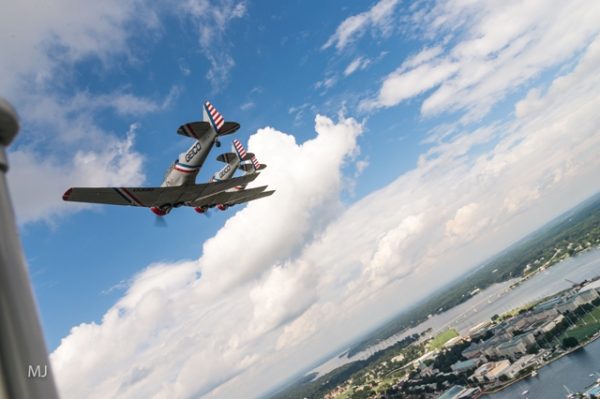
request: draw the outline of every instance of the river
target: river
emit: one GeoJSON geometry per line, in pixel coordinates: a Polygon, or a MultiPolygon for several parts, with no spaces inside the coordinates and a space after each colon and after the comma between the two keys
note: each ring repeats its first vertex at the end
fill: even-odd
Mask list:
{"type": "Polygon", "coordinates": [[[600,371],[600,340],[596,340],[590,344],[538,370],[539,374],[535,377],[530,377],[514,384],[502,391],[494,394],[484,395],[484,399],[513,399],[518,398],[541,399],[564,399],[567,393],[567,388],[573,391],[582,391],[596,380],[600,371]],[[529,392],[525,395],[521,395],[525,390],[529,392]]]}
{"type": "Polygon", "coordinates": [[[495,314],[499,314],[568,288],[572,285],[568,280],[577,282],[600,275],[600,250],[596,249],[567,259],[532,277],[514,289],[509,288],[517,279],[498,284],[492,285],[467,301],[447,311],[430,318],[416,327],[390,337],[349,358],[344,354],[346,350],[311,371],[322,375],[347,363],[368,358],[373,354],[392,345],[408,335],[431,328],[434,334],[448,327],[456,328],[462,334],[466,334],[470,328],[484,321],[488,320],[495,314]]]}

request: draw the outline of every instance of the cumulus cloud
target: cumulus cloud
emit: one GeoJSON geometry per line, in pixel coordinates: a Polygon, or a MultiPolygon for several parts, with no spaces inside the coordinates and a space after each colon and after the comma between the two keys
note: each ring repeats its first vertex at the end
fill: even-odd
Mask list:
{"type": "Polygon", "coordinates": [[[475,237],[489,222],[489,218],[486,215],[485,209],[480,205],[476,203],[470,203],[460,208],[456,211],[455,216],[446,223],[446,234],[450,235],[463,241],[468,241],[475,237]]]}
{"type": "Polygon", "coordinates": [[[100,324],[83,324],[74,328],[51,356],[61,391],[65,397],[141,396],[154,397],[188,397],[208,394],[254,364],[257,359],[256,351],[264,335],[302,314],[317,299],[314,289],[317,277],[309,267],[289,262],[289,257],[293,255],[337,214],[341,208],[339,196],[342,185],[341,168],[345,161],[356,153],[356,141],[363,127],[352,119],[341,119],[336,123],[322,115],[315,118],[316,137],[303,143],[296,143],[294,137],[271,128],[261,129],[250,138],[249,149],[261,155],[261,161],[269,165],[260,178],[277,190],[273,197],[252,203],[229,219],[213,238],[204,243],[202,258],[195,262],[185,262],[174,266],[154,265],[135,277],[125,296],[107,312],[100,324]],[[143,372],[111,374],[107,371],[126,366],[133,361],[138,368],[144,365],[143,372]],[[100,354],[85,351],[91,338],[100,354]],[[244,248],[242,257],[238,251],[222,251],[223,246],[244,248]],[[93,392],[85,381],[97,380],[93,392]],[[169,359],[163,365],[157,364],[157,359],[169,359]],[[88,366],[80,367],[82,361],[88,366]]]}
{"type": "Polygon", "coordinates": [[[415,168],[386,186],[344,209],[339,201],[342,163],[357,152],[356,139],[362,127],[350,118],[335,123],[326,117],[316,117],[316,138],[297,144],[294,137],[266,127],[251,137],[250,146],[269,166],[261,177],[279,191],[271,198],[252,203],[234,215],[213,238],[204,244],[202,258],[173,265],[153,265],[133,279],[128,292],[106,314],[101,322],[78,325],[51,356],[63,397],[221,397],[260,396],[270,384],[281,382],[337,345],[356,338],[367,329],[434,290],[528,232],[597,191],[600,168],[597,152],[600,145],[598,106],[600,43],[598,37],[586,50],[575,69],[557,78],[545,89],[535,88],[515,106],[523,111],[514,118],[472,131],[464,131],[422,158],[415,168]],[[473,151],[473,144],[493,140],[487,151],[473,151]],[[224,249],[243,246],[244,254],[224,249]],[[86,350],[93,343],[95,351],[86,350]]]}
{"type": "Polygon", "coordinates": [[[0,19],[0,40],[2,44],[2,56],[0,60],[0,72],[5,78],[0,83],[0,91],[6,96],[13,97],[28,80],[39,82],[55,77],[58,72],[55,67],[64,61],[73,62],[91,55],[104,59],[113,54],[127,51],[126,45],[132,25],[155,26],[155,16],[143,9],[140,13],[137,1],[125,2],[113,0],[92,4],[86,4],[68,0],[60,0],[49,7],[33,3],[13,2],[5,4],[0,19]]]}
{"type": "Polygon", "coordinates": [[[132,125],[128,135],[123,139],[112,137],[106,139],[102,150],[80,150],[75,152],[68,162],[54,157],[41,154],[34,148],[22,147],[10,153],[10,172],[8,178],[18,222],[24,224],[41,220],[51,222],[59,215],[83,209],[86,205],[68,204],[62,201],[62,194],[69,187],[74,185],[91,186],[103,186],[138,185],[144,182],[143,165],[143,156],[133,149],[135,125],[132,125]]]}
{"type": "MultiPolygon", "coordinates": [[[[344,162],[358,154],[356,141],[363,127],[353,119],[341,118],[337,123],[320,115],[315,120],[316,137],[298,144],[293,136],[267,127],[252,135],[249,147],[269,166],[257,181],[278,189],[274,196],[253,203],[234,214],[214,236],[204,244],[202,258],[171,264],[153,264],[133,278],[125,295],[98,322],[76,325],[51,356],[60,390],[63,397],[153,397],[158,398],[259,396],[271,384],[280,383],[336,346],[349,341],[507,245],[598,190],[599,147],[600,40],[586,17],[574,23],[570,12],[578,16],[580,3],[572,3],[567,18],[575,29],[567,29],[571,47],[558,43],[557,61],[581,51],[575,67],[547,84],[534,88],[516,104],[514,117],[472,130],[461,130],[445,143],[439,143],[420,157],[416,167],[385,187],[346,207],[339,199],[344,180],[341,171],[344,162]],[[244,248],[243,254],[230,248],[244,248]]],[[[397,82],[411,83],[401,77],[412,72],[417,77],[429,68],[436,83],[400,90],[405,99],[453,83],[457,94],[442,109],[452,109],[452,101],[468,101],[460,87],[487,87],[462,57],[449,57],[437,47],[428,47],[406,61],[396,73],[397,82]]],[[[481,36],[490,40],[453,48],[457,55],[471,55],[475,63],[487,53],[486,63],[509,54],[528,78],[554,63],[528,64],[525,53],[536,55],[538,34],[519,28],[521,37],[533,40],[515,44],[518,55],[507,52],[505,35],[481,36]]],[[[468,27],[464,43],[474,42],[473,26],[489,29],[479,22],[490,23],[489,5],[470,4],[467,11],[459,3],[443,2],[426,15],[434,29],[455,34],[451,26],[468,27]]],[[[379,19],[370,12],[339,29],[330,45],[342,49],[379,19]]],[[[113,170],[131,149],[131,141],[116,140],[111,151],[90,157],[113,170]]],[[[482,88],[480,94],[500,93],[519,84],[512,73],[497,73],[492,92],[482,88]]],[[[76,131],[65,133],[63,140],[77,140],[76,131]]],[[[87,148],[81,153],[82,165],[90,154],[87,148]]],[[[308,112],[309,104],[289,111],[308,112]]],[[[387,100],[391,106],[395,102],[391,88],[387,100]]],[[[555,15],[544,6],[544,15],[555,15]]]]}
{"type": "MultiPolygon", "coordinates": [[[[25,223],[41,220],[50,221],[67,210],[60,201],[62,190],[74,184],[124,185],[141,183],[144,179],[142,168],[142,156],[133,149],[135,124],[130,120],[132,127],[130,132],[114,132],[99,125],[97,114],[106,110],[127,118],[163,111],[171,106],[181,91],[180,87],[173,85],[163,99],[136,95],[128,88],[109,89],[105,92],[77,91],[71,89],[78,65],[84,61],[92,60],[105,69],[110,69],[114,60],[120,57],[135,63],[135,57],[131,47],[136,31],[155,32],[159,26],[157,15],[140,0],[125,2],[111,0],[93,5],[85,5],[69,0],[59,0],[50,7],[26,2],[16,2],[6,5],[0,17],[0,46],[4,55],[0,58],[0,72],[5,78],[0,81],[0,90],[18,109],[22,119],[22,133],[10,149],[11,171],[8,175],[19,221],[25,223]]],[[[82,206],[70,206],[71,211],[77,211],[82,206]]]]}
{"type": "Polygon", "coordinates": [[[372,29],[384,35],[388,34],[393,27],[393,21],[392,17],[396,6],[399,4],[399,0],[379,0],[374,6],[367,11],[351,16],[344,20],[338,27],[335,32],[321,48],[326,49],[335,46],[337,50],[342,50],[348,45],[363,35],[368,29],[372,29]]]}
{"type": "Polygon", "coordinates": [[[428,11],[419,10],[412,16],[412,22],[420,26],[427,26],[425,35],[434,41],[433,47],[425,49],[413,56],[385,78],[376,97],[363,101],[362,108],[391,107],[420,94],[427,93],[421,105],[421,113],[427,117],[449,111],[465,111],[464,122],[476,119],[487,113],[491,107],[515,89],[539,76],[543,70],[568,60],[585,46],[598,32],[600,28],[596,22],[600,16],[600,8],[586,1],[564,2],[506,2],[496,3],[447,0],[435,3],[428,11]],[[451,37],[444,49],[438,44],[440,35],[451,37]]]}
{"type": "Polygon", "coordinates": [[[76,212],[87,207],[79,204],[65,204],[62,200],[62,193],[70,186],[123,186],[138,185],[144,182],[143,156],[134,149],[136,131],[141,125],[133,122],[127,132],[112,132],[100,127],[96,121],[96,112],[109,108],[122,115],[139,115],[162,109],[170,104],[177,92],[174,88],[161,103],[123,93],[93,96],[88,93],[81,93],[65,98],[37,93],[28,95],[32,103],[23,104],[21,111],[24,117],[23,142],[14,144],[9,150],[10,171],[7,175],[19,223],[42,221],[51,222],[56,216],[76,212]]]}

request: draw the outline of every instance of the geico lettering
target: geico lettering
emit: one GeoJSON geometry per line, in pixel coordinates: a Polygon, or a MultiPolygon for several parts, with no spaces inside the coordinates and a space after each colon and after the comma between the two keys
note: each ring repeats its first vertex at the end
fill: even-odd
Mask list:
{"type": "Polygon", "coordinates": [[[218,176],[222,178],[225,175],[230,171],[230,165],[227,165],[221,172],[218,176]]]}
{"type": "Polygon", "coordinates": [[[200,143],[196,143],[188,152],[185,157],[186,161],[189,161],[200,151],[201,147],[200,143]]]}

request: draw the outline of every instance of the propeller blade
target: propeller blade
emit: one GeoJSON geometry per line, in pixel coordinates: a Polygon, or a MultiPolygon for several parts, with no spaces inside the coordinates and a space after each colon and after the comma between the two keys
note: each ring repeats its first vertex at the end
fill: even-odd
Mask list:
{"type": "Polygon", "coordinates": [[[156,216],[155,219],[154,223],[155,227],[159,227],[163,228],[167,227],[167,223],[165,218],[161,216],[156,216]]]}

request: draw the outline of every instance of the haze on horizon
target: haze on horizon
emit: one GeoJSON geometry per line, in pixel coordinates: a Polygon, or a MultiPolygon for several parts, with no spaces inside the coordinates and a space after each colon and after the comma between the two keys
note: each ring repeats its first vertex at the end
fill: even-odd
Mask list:
{"type": "MultiPolygon", "coordinates": [[[[228,398],[260,396],[332,351],[338,349],[600,190],[600,69],[600,4],[588,1],[473,2],[457,0],[407,2],[385,0],[349,5],[344,2],[269,4],[239,0],[109,1],[86,4],[69,0],[55,0],[52,5],[20,2],[8,4],[0,17],[0,94],[15,103],[24,124],[18,142],[10,148],[9,181],[61,396],[65,398],[228,398]],[[69,185],[158,185],[169,162],[190,143],[174,133],[179,124],[198,118],[202,101],[210,99],[227,119],[241,122],[239,137],[267,168],[254,184],[267,184],[278,192],[271,197],[206,218],[180,208],[169,214],[167,229],[153,228],[151,214],[139,209],[64,205],[60,196],[69,185]]],[[[218,165],[207,162],[198,181],[208,178],[218,165]]]]}

